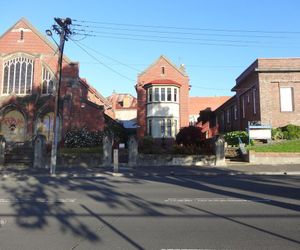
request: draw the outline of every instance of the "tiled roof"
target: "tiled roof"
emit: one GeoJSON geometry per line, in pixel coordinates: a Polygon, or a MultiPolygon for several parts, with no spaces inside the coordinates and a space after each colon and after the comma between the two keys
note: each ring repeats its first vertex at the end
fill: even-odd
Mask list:
{"type": "Polygon", "coordinates": [[[129,94],[125,93],[126,94],[121,94],[113,93],[111,96],[107,97],[107,99],[112,105],[114,109],[136,109],[137,107],[137,99],[133,96],[129,94]],[[124,99],[126,99],[126,100],[124,104],[124,99]]]}
{"type": "Polygon", "coordinates": [[[159,84],[163,84],[172,85],[176,85],[180,86],[182,85],[172,80],[168,79],[156,79],[158,80],[154,80],[146,84],[154,84],[152,85],[159,84]]]}
{"type": "Polygon", "coordinates": [[[216,110],[216,109],[232,97],[228,96],[220,96],[218,97],[189,97],[189,115],[197,115],[199,114],[201,110],[203,110],[207,108],[211,108],[212,111],[216,110]]]}

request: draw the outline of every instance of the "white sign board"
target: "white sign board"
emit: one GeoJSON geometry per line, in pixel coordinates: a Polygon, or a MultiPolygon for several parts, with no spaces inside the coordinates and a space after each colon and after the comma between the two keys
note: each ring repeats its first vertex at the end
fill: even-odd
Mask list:
{"type": "Polygon", "coordinates": [[[271,129],[269,128],[252,128],[250,129],[249,130],[249,138],[252,139],[271,139],[271,129]]]}

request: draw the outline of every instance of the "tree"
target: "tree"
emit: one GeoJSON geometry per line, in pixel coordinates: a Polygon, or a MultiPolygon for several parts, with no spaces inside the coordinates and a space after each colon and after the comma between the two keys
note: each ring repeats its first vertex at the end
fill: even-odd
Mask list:
{"type": "Polygon", "coordinates": [[[188,126],[190,127],[186,127],[182,128],[176,136],[176,143],[178,144],[189,145],[193,145],[200,146],[201,141],[204,139],[204,134],[202,133],[200,128],[193,126],[188,126]]]}

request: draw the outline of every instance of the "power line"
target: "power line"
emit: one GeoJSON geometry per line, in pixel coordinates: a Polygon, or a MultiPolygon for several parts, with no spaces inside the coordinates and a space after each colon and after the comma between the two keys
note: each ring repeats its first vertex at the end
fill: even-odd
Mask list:
{"type": "Polygon", "coordinates": [[[73,24],[74,27],[78,27],[87,29],[91,30],[100,29],[125,31],[142,32],[152,33],[169,34],[191,35],[204,36],[226,37],[234,37],[255,38],[265,38],[280,39],[284,39],[288,37],[284,36],[280,36],[262,35],[251,35],[231,34],[224,34],[208,33],[182,32],[166,30],[155,30],[139,29],[135,29],[112,27],[99,26],[89,25],[73,24]]]}
{"type": "Polygon", "coordinates": [[[101,61],[96,57],[90,53],[82,46],[76,41],[72,39],[70,39],[73,43],[80,48],[87,54],[96,61],[100,64],[116,74],[120,76],[125,79],[129,80],[130,82],[134,82],[136,81],[122,74],[115,70],[111,67],[107,65],[101,61]]]}
{"type": "MultiPolygon", "coordinates": [[[[217,69],[215,68],[222,69],[241,68],[245,68],[244,66],[232,65],[207,65],[187,64],[183,64],[188,68],[196,67],[208,68],[217,69]]],[[[149,66],[149,64],[137,63],[133,63],[129,64],[125,64],[130,67],[135,65],[136,66],[141,66],[145,67],[149,66]]],[[[98,64],[97,62],[83,61],[81,61],[80,64],[98,64]]],[[[122,63],[118,63],[118,62],[116,59],[117,64],[109,64],[115,66],[115,65],[124,64],[122,63]]],[[[139,70],[134,67],[131,69],[135,69],[135,71],[141,72],[141,70],[139,70]]],[[[89,47],[87,46],[86,46],[87,48],[89,47]]],[[[89,49],[93,50],[90,48],[89,48],[89,49]]]]}
{"type": "Polygon", "coordinates": [[[127,64],[120,61],[116,59],[102,53],[92,48],[77,41],[79,44],[92,51],[96,53],[113,61],[117,62],[117,63],[126,67],[137,72],[140,72],[140,70],[127,64]]]}
{"type": "Polygon", "coordinates": [[[141,27],[146,28],[166,29],[183,30],[196,30],[207,31],[222,32],[243,33],[255,33],[276,34],[300,34],[300,31],[280,31],[260,30],[254,30],[234,29],[223,29],[203,28],[197,28],[185,27],[171,26],[151,25],[131,24],[118,23],[112,22],[91,21],[85,20],[76,20],[75,18],[74,22],[81,23],[102,24],[106,25],[121,26],[141,27]]]}
{"type": "Polygon", "coordinates": [[[250,48],[250,47],[271,48],[299,48],[296,46],[287,46],[289,47],[283,46],[274,46],[266,44],[262,45],[256,45],[242,44],[224,43],[220,43],[190,42],[181,41],[167,40],[148,39],[140,38],[128,37],[122,36],[122,37],[115,35],[105,35],[86,33],[78,32],[73,32],[74,35],[79,35],[89,37],[98,37],[111,39],[128,40],[138,41],[151,42],[161,43],[178,44],[198,45],[209,46],[231,47],[246,47],[250,48]]]}
{"type": "Polygon", "coordinates": [[[238,40],[223,40],[213,39],[203,38],[183,37],[166,36],[148,35],[137,34],[123,33],[119,33],[100,31],[94,31],[82,29],[75,29],[77,28],[73,29],[73,32],[82,32],[88,34],[106,34],[110,35],[129,36],[133,36],[147,38],[153,38],[168,39],[183,40],[202,41],[224,42],[237,43],[261,43],[260,41],[256,41],[238,40]]]}

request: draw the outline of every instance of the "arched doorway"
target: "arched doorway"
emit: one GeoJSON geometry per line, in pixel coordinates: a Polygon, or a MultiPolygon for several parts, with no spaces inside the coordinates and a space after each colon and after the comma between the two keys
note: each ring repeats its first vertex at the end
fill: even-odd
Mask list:
{"type": "Polygon", "coordinates": [[[19,141],[21,142],[25,141],[26,124],[26,122],[24,116],[20,111],[16,110],[11,110],[6,113],[3,116],[1,120],[1,134],[5,137],[6,141],[11,142],[15,142],[19,141]]]}
{"type": "MultiPolygon", "coordinates": [[[[36,125],[36,134],[41,134],[45,136],[48,142],[52,141],[53,139],[53,127],[54,113],[52,112],[48,112],[48,113],[41,115],[38,117],[36,125]]],[[[57,126],[59,126],[58,139],[60,142],[61,134],[61,129],[60,122],[61,121],[57,120],[57,126]]]]}

